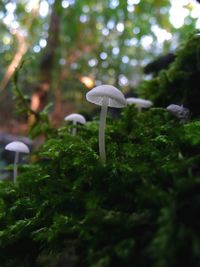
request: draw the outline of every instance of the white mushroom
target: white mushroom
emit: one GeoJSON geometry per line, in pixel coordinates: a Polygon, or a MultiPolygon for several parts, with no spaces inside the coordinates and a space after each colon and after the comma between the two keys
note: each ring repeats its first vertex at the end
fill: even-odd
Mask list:
{"type": "Polygon", "coordinates": [[[126,106],[126,101],[124,96],[122,92],[115,87],[110,85],[101,85],[96,87],[89,91],[86,95],[86,99],[90,102],[95,104],[101,106],[100,120],[99,127],[99,150],[100,156],[103,162],[105,162],[106,158],[105,145],[105,131],[106,117],[108,105],[110,107],[121,108],[125,106],[126,106]]]}
{"type": "Polygon", "coordinates": [[[130,105],[135,104],[139,112],[140,110],[141,112],[142,108],[148,108],[152,106],[153,104],[153,102],[152,101],[140,98],[139,98],[129,97],[131,98],[126,98],[126,101],[128,105],[130,105]]]}
{"type": "Polygon", "coordinates": [[[181,123],[188,122],[190,120],[191,114],[190,110],[182,105],[180,106],[175,104],[171,104],[167,106],[166,110],[168,111],[178,118],[179,118],[181,123]]]}
{"type": "MultiPolygon", "coordinates": [[[[74,113],[73,113],[69,115],[64,118],[65,121],[72,121],[74,126],[77,124],[78,123],[85,124],[86,122],[86,120],[84,116],[80,114],[74,113]]],[[[76,129],[77,128],[73,127],[72,131],[72,135],[75,135],[76,133],[76,129]]]]}
{"type": "Polygon", "coordinates": [[[16,182],[17,172],[17,165],[19,158],[19,153],[26,153],[26,154],[30,153],[30,151],[27,145],[26,145],[22,142],[18,141],[14,141],[6,145],[5,150],[11,151],[15,152],[14,165],[13,172],[13,176],[14,182],[16,182]]]}

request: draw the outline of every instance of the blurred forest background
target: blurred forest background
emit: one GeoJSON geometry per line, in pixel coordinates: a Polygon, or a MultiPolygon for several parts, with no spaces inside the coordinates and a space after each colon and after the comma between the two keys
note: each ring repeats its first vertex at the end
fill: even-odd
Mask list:
{"type": "Polygon", "coordinates": [[[18,85],[28,100],[33,111],[40,112],[49,102],[53,102],[49,115],[54,126],[60,126],[63,122],[64,116],[72,112],[79,112],[87,116],[93,107],[85,101],[85,93],[94,86],[103,83],[115,85],[125,93],[131,91],[137,93],[137,86],[142,80],[150,79],[151,75],[146,75],[143,70],[147,64],[159,56],[174,51],[187,37],[193,31],[200,28],[200,4],[194,0],[100,0],[17,0],[13,1],[1,0],[0,6],[0,131],[16,135],[20,134],[25,135],[29,121],[17,113],[13,91],[14,84],[13,79],[15,70],[24,61],[23,65],[20,69],[18,75],[18,85]]]}

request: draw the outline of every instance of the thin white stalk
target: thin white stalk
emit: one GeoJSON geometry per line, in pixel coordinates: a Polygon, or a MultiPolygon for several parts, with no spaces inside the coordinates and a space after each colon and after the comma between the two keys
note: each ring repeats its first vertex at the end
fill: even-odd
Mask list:
{"type": "Polygon", "coordinates": [[[14,164],[13,171],[13,178],[14,182],[16,182],[17,174],[17,165],[19,158],[19,152],[15,152],[14,164]]]}
{"type": "MultiPolygon", "coordinates": [[[[73,127],[72,130],[72,135],[75,136],[76,134],[76,127],[73,127]]],[[[77,122],[75,121],[73,121],[73,126],[76,126],[77,122]]]]}
{"type": "Polygon", "coordinates": [[[108,99],[107,97],[103,97],[102,105],[101,110],[100,116],[99,131],[99,151],[101,160],[104,162],[106,161],[105,143],[105,131],[106,121],[106,117],[108,106],[108,99]]]}
{"type": "Polygon", "coordinates": [[[138,112],[142,112],[142,107],[139,105],[137,106],[138,112]]]}

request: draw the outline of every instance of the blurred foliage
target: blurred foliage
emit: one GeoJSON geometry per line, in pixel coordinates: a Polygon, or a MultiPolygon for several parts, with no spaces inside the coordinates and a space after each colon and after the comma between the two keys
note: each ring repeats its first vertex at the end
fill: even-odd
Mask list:
{"type": "Polygon", "coordinates": [[[31,139],[35,139],[37,137],[42,135],[46,137],[50,136],[53,131],[54,131],[53,127],[50,122],[49,115],[51,109],[53,104],[51,102],[46,105],[41,111],[36,112],[31,109],[30,104],[30,98],[22,92],[23,91],[19,88],[19,84],[18,80],[20,76],[21,71],[26,63],[28,59],[22,61],[22,62],[19,66],[15,71],[14,75],[13,90],[13,96],[15,103],[15,107],[17,112],[19,116],[23,118],[25,117],[27,121],[30,121],[29,126],[28,133],[29,131],[29,136],[31,139]]]}
{"type": "Polygon", "coordinates": [[[198,224],[196,217],[199,211],[199,200],[200,164],[199,135],[194,133],[199,131],[199,121],[180,124],[178,119],[164,109],[154,108],[140,113],[132,106],[128,106],[124,110],[119,120],[112,120],[107,117],[106,139],[107,163],[102,165],[98,153],[98,124],[95,120],[87,123],[83,126],[77,125],[77,135],[73,136],[69,133],[70,125],[59,128],[34,154],[34,162],[20,166],[20,173],[16,185],[5,181],[0,183],[0,259],[2,267],[55,266],[60,262],[74,266],[110,266],[162,266],[183,266],[190,259],[194,267],[199,267],[200,243],[198,224]]]}
{"type": "Polygon", "coordinates": [[[196,33],[191,34],[190,38],[186,41],[182,43],[176,51],[176,57],[174,61],[170,65],[167,70],[160,71],[158,75],[154,78],[149,81],[145,81],[140,84],[140,90],[144,97],[148,98],[152,100],[156,106],[165,107],[172,103],[178,105],[182,105],[190,109],[193,118],[200,117],[200,109],[199,105],[200,93],[199,81],[200,69],[200,35],[199,31],[194,32],[196,33]]]}
{"type": "MultiPolygon", "coordinates": [[[[50,101],[55,102],[56,90],[62,90],[62,102],[71,101],[77,110],[82,110],[93,109],[85,103],[84,95],[84,91],[88,87],[82,82],[81,77],[90,77],[95,84],[99,84],[99,82],[113,84],[120,88],[124,92],[136,86],[143,78],[142,70],[144,65],[158,55],[172,50],[194,30],[196,26],[197,17],[192,15],[192,4],[185,4],[184,9],[188,14],[185,18],[185,23],[179,28],[174,27],[170,19],[171,5],[170,1],[144,0],[123,1],[113,0],[91,1],[92,0],[84,1],[59,0],[14,1],[1,0],[0,23],[0,53],[1,57],[0,68],[0,78],[4,75],[7,67],[15,55],[18,44],[11,28],[17,28],[21,34],[25,33],[26,43],[28,48],[27,52],[29,56],[34,56],[32,60],[21,73],[20,78],[20,86],[25,95],[30,97],[40,77],[40,65],[44,55],[48,53],[48,41],[51,16],[51,12],[54,7],[59,18],[59,42],[54,50],[56,56],[53,68],[53,79],[51,85],[50,101]]],[[[10,97],[10,83],[0,99],[4,110],[4,103],[5,99],[10,97]]]]}

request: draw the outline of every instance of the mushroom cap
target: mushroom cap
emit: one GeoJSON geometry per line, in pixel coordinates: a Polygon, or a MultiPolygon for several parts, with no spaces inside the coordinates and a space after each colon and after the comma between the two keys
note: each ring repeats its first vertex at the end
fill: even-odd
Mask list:
{"type": "Polygon", "coordinates": [[[86,120],[84,116],[80,114],[74,113],[73,113],[69,115],[64,118],[64,120],[69,121],[80,122],[78,123],[85,124],[86,122],[86,120]]]}
{"type": "Polygon", "coordinates": [[[131,98],[126,98],[126,100],[127,104],[132,105],[130,104],[134,104],[139,107],[143,108],[147,108],[152,106],[153,104],[153,102],[152,101],[140,98],[139,98],[129,97],[131,98]]]}
{"type": "Polygon", "coordinates": [[[174,104],[169,104],[171,105],[167,106],[166,110],[170,112],[176,116],[176,117],[182,119],[180,118],[189,119],[191,114],[190,115],[190,110],[182,105],[181,106],[174,104]]]}
{"type": "Polygon", "coordinates": [[[23,153],[28,153],[26,154],[30,153],[29,147],[25,144],[22,142],[18,141],[14,141],[6,145],[5,149],[11,151],[23,153]]]}
{"type": "Polygon", "coordinates": [[[176,113],[184,109],[185,108],[181,105],[182,106],[175,104],[171,104],[167,106],[166,109],[171,112],[174,113],[176,113]]]}
{"type": "Polygon", "coordinates": [[[106,97],[108,98],[108,105],[109,107],[113,107],[120,108],[126,106],[126,100],[122,92],[115,87],[111,85],[103,84],[105,85],[102,85],[95,87],[86,94],[86,99],[90,102],[100,106],[102,106],[103,98],[106,97]]]}

